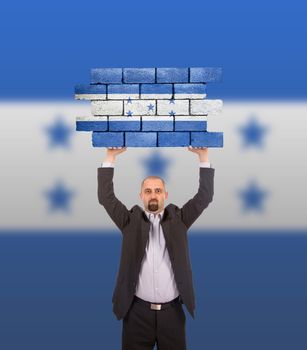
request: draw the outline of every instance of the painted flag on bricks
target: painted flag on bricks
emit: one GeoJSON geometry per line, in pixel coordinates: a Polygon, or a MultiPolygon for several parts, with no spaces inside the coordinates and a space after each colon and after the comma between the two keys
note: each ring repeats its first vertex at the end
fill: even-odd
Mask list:
{"type": "Polygon", "coordinates": [[[218,115],[222,109],[222,101],[218,99],[212,100],[206,98],[206,92],[207,84],[221,81],[222,69],[213,67],[163,68],[100,68],[91,70],[91,85],[77,85],[75,89],[75,99],[91,100],[91,107],[92,117],[78,117],[76,121],[77,131],[92,131],[92,146],[98,147],[223,147],[223,132],[211,132],[207,130],[207,115],[218,115]]]}

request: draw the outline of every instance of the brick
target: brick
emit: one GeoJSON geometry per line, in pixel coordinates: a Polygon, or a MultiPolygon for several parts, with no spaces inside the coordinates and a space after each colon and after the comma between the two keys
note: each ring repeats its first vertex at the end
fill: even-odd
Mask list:
{"type": "Polygon", "coordinates": [[[221,113],[223,105],[223,101],[218,99],[216,100],[191,100],[191,115],[217,115],[221,113]]]}
{"type": "Polygon", "coordinates": [[[174,98],[177,99],[204,99],[206,96],[206,84],[192,84],[189,83],[185,84],[174,84],[174,98]]]}
{"type": "Polygon", "coordinates": [[[155,115],[156,113],[156,105],[155,100],[133,100],[131,101],[124,101],[124,115],[128,116],[131,115],[131,116],[138,115],[142,116],[143,115],[155,115]]]}
{"type": "Polygon", "coordinates": [[[92,134],[92,143],[93,147],[123,147],[124,145],[124,133],[122,132],[104,132],[94,131],[92,134]]]}
{"type": "Polygon", "coordinates": [[[157,68],[157,83],[182,83],[189,82],[188,77],[188,68],[157,68]]]}
{"type": "Polygon", "coordinates": [[[141,91],[141,98],[144,99],[171,99],[173,96],[173,85],[171,84],[141,84],[140,93],[141,91]]]}
{"type": "Polygon", "coordinates": [[[221,132],[191,132],[191,145],[197,147],[223,147],[223,133],[221,132]]]}
{"type": "Polygon", "coordinates": [[[93,84],[106,83],[122,83],[122,68],[94,68],[96,69],[91,69],[91,83],[93,84]]]}
{"type": "Polygon", "coordinates": [[[108,118],[109,120],[109,131],[137,131],[141,130],[141,117],[139,116],[128,117],[124,116],[120,117],[121,116],[115,117],[112,116],[108,118]]]}
{"type": "Polygon", "coordinates": [[[157,100],[157,114],[160,115],[170,115],[168,116],[177,115],[189,115],[189,100],[157,100]]]}
{"type": "Polygon", "coordinates": [[[139,84],[110,84],[107,86],[108,92],[107,90],[108,94],[107,95],[108,99],[135,99],[139,99],[139,84]]]}
{"type": "Polygon", "coordinates": [[[156,147],[157,145],[157,133],[155,132],[126,132],[125,135],[125,146],[128,147],[156,147]]]}
{"type": "Polygon", "coordinates": [[[155,83],[155,68],[124,68],[123,71],[123,82],[126,83],[155,83]]]}
{"type": "Polygon", "coordinates": [[[106,98],[106,85],[99,85],[79,84],[75,86],[75,99],[80,100],[105,100],[106,98]]]}
{"type": "Polygon", "coordinates": [[[113,115],[117,116],[123,114],[123,101],[116,101],[111,100],[107,101],[92,101],[91,104],[91,111],[93,115],[113,115]]]}
{"type": "Polygon", "coordinates": [[[190,144],[190,133],[188,132],[159,132],[158,135],[158,147],[180,147],[189,146],[190,144]]]}
{"type": "Polygon", "coordinates": [[[177,131],[206,131],[207,129],[207,121],[206,117],[200,116],[192,116],[188,117],[182,116],[175,116],[174,119],[174,130],[177,131]]]}
{"type": "Polygon", "coordinates": [[[165,116],[161,117],[151,116],[149,117],[142,117],[142,131],[173,131],[174,129],[174,121],[173,117],[165,116]]]}
{"type": "Polygon", "coordinates": [[[192,83],[196,82],[194,83],[220,82],[222,79],[222,68],[220,67],[191,67],[190,70],[190,82],[192,83]]]}
{"type": "Polygon", "coordinates": [[[108,121],[107,117],[77,117],[76,120],[76,131],[104,131],[108,130],[108,121]]]}

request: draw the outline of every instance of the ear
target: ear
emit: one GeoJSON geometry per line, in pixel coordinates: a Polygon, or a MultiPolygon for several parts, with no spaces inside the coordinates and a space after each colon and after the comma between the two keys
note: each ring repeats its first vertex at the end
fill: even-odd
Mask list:
{"type": "Polygon", "coordinates": [[[168,196],[168,192],[165,192],[165,197],[167,200],[168,196]]]}

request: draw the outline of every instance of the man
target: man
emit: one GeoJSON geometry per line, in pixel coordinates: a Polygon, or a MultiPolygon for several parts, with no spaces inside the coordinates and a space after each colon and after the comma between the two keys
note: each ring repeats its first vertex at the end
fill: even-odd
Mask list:
{"type": "Polygon", "coordinates": [[[144,209],[137,205],[128,210],[124,204],[115,197],[113,186],[114,164],[117,155],[124,152],[126,148],[113,149],[108,148],[105,160],[98,170],[98,199],[121,232],[123,237],[120,264],[112,300],[113,304],[113,310],[118,320],[123,319],[122,338],[122,350],[138,350],[153,349],[156,343],[158,350],[186,350],[185,315],[182,305],[184,303],[193,318],[195,305],[191,266],[187,236],[187,231],[213,199],[214,179],[214,170],[210,165],[208,154],[208,148],[193,148],[189,146],[188,150],[199,155],[200,167],[199,187],[197,194],[180,208],[173,204],[169,204],[164,208],[164,203],[168,196],[163,179],[156,176],[148,177],[142,181],[140,197],[144,205],[144,209]]]}

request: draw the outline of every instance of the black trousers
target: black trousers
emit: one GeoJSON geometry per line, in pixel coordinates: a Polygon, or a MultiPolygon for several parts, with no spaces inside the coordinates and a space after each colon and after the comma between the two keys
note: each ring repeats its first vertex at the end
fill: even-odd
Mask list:
{"type": "Polygon", "coordinates": [[[152,350],[157,343],[157,350],[186,350],[186,334],[185,330],[186,316],[180,301],[164,309],[158,310],[153,310],[143,304],[138,302],[134,299],[132,304],[126,315],[123,319],[122,328],[122,350],[152,350]]]}

